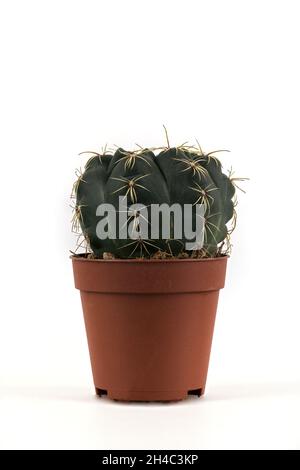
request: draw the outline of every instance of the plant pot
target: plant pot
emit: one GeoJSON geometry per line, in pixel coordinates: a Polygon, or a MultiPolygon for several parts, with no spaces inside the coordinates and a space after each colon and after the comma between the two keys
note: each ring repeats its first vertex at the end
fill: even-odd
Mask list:
{"type": "Polygon", "coordinates": [[[94,260],[80,257],[72,257],[75,282],[75,287],[80,289],[95,388],[98,395],[107,395],[111,399],[131,401],[167,401],[180,400],[191,394],[199,396],[204,394],[219,292],[224,286],[227,257],[208,259],[141,260],[94,260]]]}

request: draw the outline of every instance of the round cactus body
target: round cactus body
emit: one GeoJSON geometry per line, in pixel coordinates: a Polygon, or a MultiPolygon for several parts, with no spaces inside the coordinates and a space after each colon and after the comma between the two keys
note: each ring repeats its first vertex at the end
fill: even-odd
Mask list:
{"type": "MultiPolygon", "coordinates": [[[[102,227],[109,226],[109,206],[120,213],[120,199],[127,200],[128,205],[141,205],[149,209],[152,205],[168,205],[179,204],[182,208],[188,204],[193,207],[201,203],[204,209],[203,224],[203,246],[200,252],[206,256],[216,256],[220,245],[228,236],[227,223],[233,218],[235,189],[231,180],[222,170],[221,162],[215,157],[215,152],[205,154],[200,150],[183,147],[166,148],[156,155],[153,151],[146,149],[130,152],[120,148],[113,154],[95,154],[87,163],[84,171],[76,183],[76,212],[83,234],[95,256],[102,257],[104,252],[108,252],[119,258],[149,257],[160,251],[174,257],[185,252],[186,238],[183,229],[181,238],[173,236],[174,228],[170,217],[170,236],[165,237],[159,226],[159,236],[152,240],[150,235],[146,238],[137,236],[135,239],[119,237],[120,220],[117,221],[116,233],[114,237],[103,239],[98,237],[99,224],[102,220],[102,227]],[[103,204],[107,205],[108,213],[99,215],[97,208],[103,204]]],[[[123,218],[124,224],[133,224],[136,215],[133,211],[130,215],[126,214],[123,218]]],[[[148,211],[147,223],[151,234],[151,211],[148,211]]],[[[137,210],[137,217],[141,221],[142,213],[137,210]]],[[[194,210],[192,216],[194,223],[197,215],[194,210]]]]}

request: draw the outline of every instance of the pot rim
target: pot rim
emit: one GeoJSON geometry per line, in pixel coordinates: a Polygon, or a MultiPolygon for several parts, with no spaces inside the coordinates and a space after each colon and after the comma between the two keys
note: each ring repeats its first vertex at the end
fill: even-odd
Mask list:
{"type": "Polygon", "coordinates": [[[88,259],[82,256],[71,256],[72,260],[75,282],[75,287],[82,291],[91,292],[137,294],[142,293],[146,294],[167,293],[215,291],[224,287],[227,257],[200,259],[149,260],[141,259],[116,259],[112,260],[88,259]]]}
{"type": "Polygon", "coordinates": [[[105,263],[111,263],[118,264],[116,263],[125,264],[137,264],[168,263],[166,264],[175,263],[181,263],[200,262],[204,263],[205,262],[211,262],[218,261],[225,258],[228,259],[231,257],[228,255],[224,255],[216,257],[208,258],[184,258],[180,259],[176,258],[166,259],[149,259],[139,258],[125,259],[127,258],[107,259],[91,258],[89,259],[85,257],[85,254],[80,254],[78,255],[71,255],[70,257],[73,261],[105,263]]]}

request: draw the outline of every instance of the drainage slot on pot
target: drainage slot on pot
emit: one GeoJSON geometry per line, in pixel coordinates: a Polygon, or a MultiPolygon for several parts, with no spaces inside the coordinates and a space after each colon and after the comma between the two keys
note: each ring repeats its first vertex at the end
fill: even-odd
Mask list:
{"type": "Polygon", "coordinates": [[[96,394],[99,396],[107,395],[107,390],[96,388],[95,391],[96,389],[96,394]]]}
{"type": "Polygon", "coordinates": [[[202,390],[200,387],[199,389],[195,389],[191,390],[188,391],[188,395],[192,395],[200,397],[202,392],[202,390]]]}

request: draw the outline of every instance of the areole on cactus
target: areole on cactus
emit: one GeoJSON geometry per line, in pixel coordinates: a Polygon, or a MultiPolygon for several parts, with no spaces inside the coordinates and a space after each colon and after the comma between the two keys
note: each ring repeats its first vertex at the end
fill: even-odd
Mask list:
{"type": "MultiPolygon", "coordinates": [[[[101,154],[96,152],[85,152],[92,155],[87,162],[83,173],[78,174],[72,191],[75,202],[73,223],[75,231],[81,230],[84,240],[95,257],[102,258],[104,253],[109,253],[118,258],[133,258],[157,256],[157,253],[164,253],[165,257],[193,256],[198,257],[215,257],[227,252],[230,248],[230,234],[235,225],[235,179],[224,173],[220,160],[215,155],[222,150],[205,153],[200,146],[191,146],[184,144],[178,147],[170,147],[167,136],[168,147],[162,148],[140,148],[130,152],[119,147],[114,153],[104,150],[101,154]],[[168,204],[191,205],[202,204],[204,208],[203,225],[204,243],[201,249],[188,255],[185,249],[185,241],[184,234],[181,239],[171,237],[167,239],[162,236],[155,240],[139,237],[133,240],[114,238],[100,239],[97,235],[97,225],[102,217],[96,216],[99,204],[110,204],[118,210],[120,196],[127,199],[129,204],[141,204],[145,206],[168,204]]],[[[151,226],[151,217],[148,222],[151,226]]]]}

